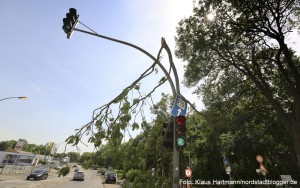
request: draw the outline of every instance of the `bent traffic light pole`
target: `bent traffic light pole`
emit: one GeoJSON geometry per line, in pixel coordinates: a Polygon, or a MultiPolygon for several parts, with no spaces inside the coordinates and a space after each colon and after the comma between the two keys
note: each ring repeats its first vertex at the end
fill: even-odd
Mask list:
{"type": "MultiPolygon", "coordinates": [[[[174,99],[176,98],[176,94],[178,94],[178,87],[176,87],[176,90],[174,84],[169,74],[165,68],[155,57],[145,50],[131,43],[116,39],[102,35],[95,33],[79,29],[75,28],[74,27],[74,31],[77,31],[92,35],[102,38],[119,43],[129,46],[138,50],[143,53],[149,57],[155,62],[157,63],[160,68],[161,68],[168,80],[172,90],[172,92],[174,99]]],[[[162,40],[164,40],[163,38],[162,40]]]]}
{"type": "MultiPolygon", "coordinates": [[[[170,55],[169,56],[170,51],[164,39],[162,37],[162,43],[163,47],[167,50],[169,57],[170,64],[173,71],[176,83],[176,90],[174,84],[169,74],[163,65],[153,56],[148,52],[141,48],[133,44],[120,40],[105,36],[95,33],[75,28],[74,27],[74,31],[77,31],[92,35],[109,40],[126,45],[134,48],[140,51],[145,54],[158,64],[166,76],[170,84],[172,90],[173,96],[174,101],[175,99],[177,94],[180,94],[179,84],[177,72],[175,68],[175,66],[170,55]]],[[[175,135],[173,135],[173,184],[173,188],[178,188],[179,186],[179,152],[176,147],[176,144],[175,135]]],[[[175,130],[175,122],[174,120],[173,123],[173,130],[175,130]]],[[[175,134],[175,131],[172,133],[175,134]]],[[[174,119],[175,120],[175,116],[174,119]]]]}
{"type": "MultiPolygon", "coordinates": [[[[163,65],[153,56],[148,52],[141,48],[133,44],[120,40],[105,36],[95,33],[75,28],[74,27],[74,31],[77,31],[92,35],[109,40],[126,45],[134,48],[140,51],[145,54],[158,64],[166,76],[170,84],[172,90],[173,96],[174,101],[175,99],[177,94],[180,94],[178,77],[176,69],[174,70],[175,66],[173,62],[170,62],[171,66],[172,67],[176,83],[176,90],[174,84],[169,74],[163,65]]],[[[173,188],[178,188],[179,186],[179,151],[177,150],[175,146],[176,146],[175,135],[173,137],[173,188]]],[[[166,43],[162,37],[162,44],[165,49],[169,49],[166,43]]],[[[174,122],[173,127],[173,131],[175,128],[175,121],[172,122],[174,122]]],[[[169,57],[169,61],[173,59],[169,57]]],[[[167,50],[168,54],[170,51],[167,50]]]]}
{"type": "MultiPolygon", "coordinates": [[[[167,51],[171,68],[172,71],[173,69],[174,79],[175,77],[176,89],[171,77],[165,68],[158,60],[158,59],[153,56],[148,52],[141,48],[133,44],[124,41],[101,35],[100,35],[95,32],[94,33],[79,29],[75,28],[78,21],[77,11],[76,14],[76,19],[74,24],[71,23],[71,30],[69,30],[68,25],[65,19],[63,20],[64,22],[63,28],[66,33],[69,39],[73,31],[77,31],[92,35],[112,41],[126,45],[136,49],[145,54],[149,57],[156,63],[157,63],[166,76],[171,88],[173,96],[173,100],[175,100],[176,96],[176,95],[180,95],[179,81],[176,68],[174,63],[173,62],[172,55],[170,50],[164,38],[161,39],[162,48],[163,48],[167,51]]],[[[175,136],[174,134],[173,141],[173,188],[178,188],[179,186],[179,152],[176,148],[175,141],[175,136]]],[[[175,120],[175,116],[174,119],[173,130],[175,130],[175,120]]],[[[70,12],[71,14],[71,10],[70,8],[70,12]]],[[[67,18],[68,20],[68,15],[67,18]]]]}

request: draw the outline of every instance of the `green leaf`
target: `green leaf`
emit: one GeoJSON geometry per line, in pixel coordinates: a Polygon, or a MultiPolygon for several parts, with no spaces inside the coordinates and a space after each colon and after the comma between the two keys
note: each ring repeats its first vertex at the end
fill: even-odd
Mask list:
{"type": "Polygon", "coordinates": [[[68,173],[69,175],[70,169],[70,167],[68,166],[66,166],[62,168],[57,172],[58,176],[58,177],[62,176],[65,177],[68,173]]]}
{"type": "Polygon", "coordinates": [[[134,88],[135,90],[139,90],[140,88],[140,86],[139,85],[135,85],[134,88]]]}
{"type": "Polygon", "coordinates": [[[140,129],[139,128],[139,124],[135,122],[132,124],[132,130],[140,129]]]}
{"type": "Polygon", "coordinates": [[[133,101],[133,105],[138,104],[140,100],[137,98],[136,97],[133,101]]]}

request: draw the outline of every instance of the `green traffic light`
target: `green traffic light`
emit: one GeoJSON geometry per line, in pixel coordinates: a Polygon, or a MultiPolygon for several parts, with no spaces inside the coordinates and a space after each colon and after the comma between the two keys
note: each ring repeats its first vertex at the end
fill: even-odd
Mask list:
{"type": "Polygon", "coordinates": [[[185,138],[183,137],[179,137],[177,140],[177,144],[180,148],[181,147],[185,146],[186,142],[185,138]]]}

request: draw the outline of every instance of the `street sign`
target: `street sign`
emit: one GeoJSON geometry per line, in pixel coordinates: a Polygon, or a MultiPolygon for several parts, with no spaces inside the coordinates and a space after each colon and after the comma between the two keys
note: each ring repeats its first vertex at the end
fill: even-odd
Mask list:
{"type": "Polygon", "coordinates": [[[231,165],[230,164],[228,159],[224,157],[223,161],[224,165],[229,166],[227,165],[231,165]]]}
{"type": "Polygon", "coordinates": [[[185,173],[186,177],[191,177],[192,173],[192,170],[188,168],[186,170],[185,168],[185,173]]]}
{"type": "Polygon", "coordinates": [[[231,167],[229,166],[228,165],[225,169],[226,173],[229,174],[230,174],[231,170],[231,167]]]}
{"type": "Polygon", "coordinates": [[[187,104],[184,100],[180,95],[176,95],[178,96],[176,97],[175,102],[173,106],[171,114],[176,117],[176,116],[180,116],[181,115],[185,116],[187,111],[187,104]]]}

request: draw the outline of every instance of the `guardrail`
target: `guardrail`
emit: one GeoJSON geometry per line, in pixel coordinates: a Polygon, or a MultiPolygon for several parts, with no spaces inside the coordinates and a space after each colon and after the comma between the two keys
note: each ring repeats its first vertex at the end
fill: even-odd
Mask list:
{"type": "Polygon", "coordinates": [[[32,171],[34,167],[30,166],[18,165],[5,165],[2,169],[1,175],[2,174],[19,174],[28,173],[32,171]]]}
{"type": "Polygon", "coordinates": [[[2,168],[2,172],[0,168],[0,174],[22,174],[29,173],[35,169],[38,168],[43,168],[49,170],[49,166],[45,165],[30,166],[20,165],[6,165],[2,168]]]}

